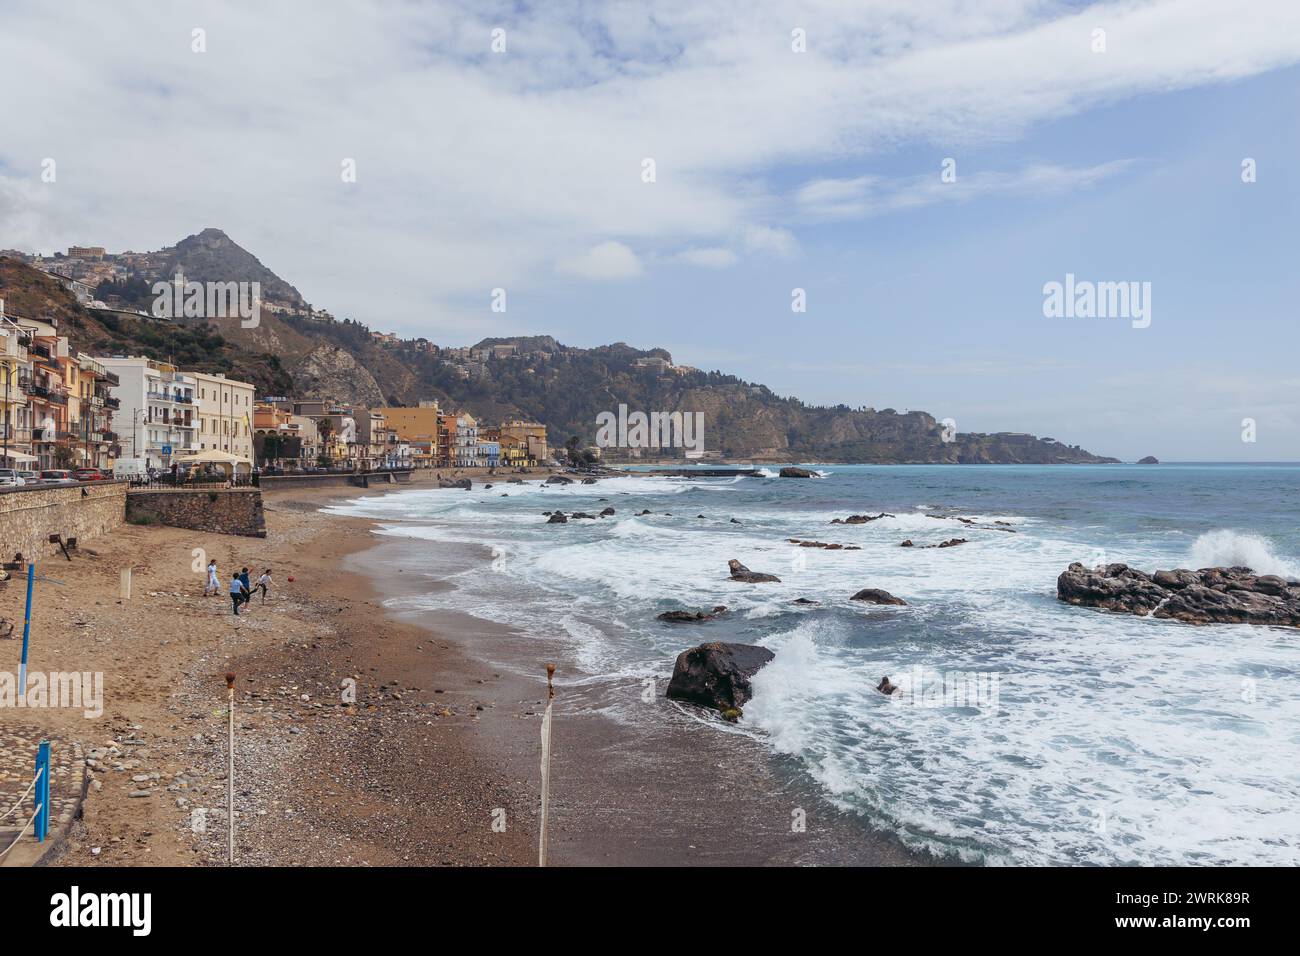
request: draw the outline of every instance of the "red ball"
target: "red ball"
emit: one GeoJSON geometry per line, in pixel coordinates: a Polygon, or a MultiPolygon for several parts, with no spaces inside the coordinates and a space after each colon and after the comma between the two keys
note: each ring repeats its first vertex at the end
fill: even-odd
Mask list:
{"type": "Polygon", "coordinates": [[[293,576],[288,576],[287,581],[292,582],[295,580],[293,576]]]}

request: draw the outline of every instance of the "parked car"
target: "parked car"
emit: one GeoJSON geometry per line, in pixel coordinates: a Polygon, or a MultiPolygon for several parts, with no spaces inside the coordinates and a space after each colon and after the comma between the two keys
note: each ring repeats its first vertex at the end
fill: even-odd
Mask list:
{"type": "Polygon", "coordinates": [[[13,469],[0,469],[0,487],[13,487],[24,486],[26,482],[19,472],[13,469]]]}
{"type": "Polygon", "coordinates": [[[58,469],[44,470],[40,474],[43,483],[61,485],[66,485],[77,484],[77,480],[70,471],[58,469]]]}
{"type": "Polygon", "coordinates": [[[19,476],[25,480],[26,484],[30,485],[42,483],[38,472],[22,470],[18,472],[19,476]]]}
{"type": "Polygon", "coordinates": [[[100,481],[107,480],[106,477],[100,469],[96,468],[83,468],[75,470],[75,478],[79,481],[100,481]]]}

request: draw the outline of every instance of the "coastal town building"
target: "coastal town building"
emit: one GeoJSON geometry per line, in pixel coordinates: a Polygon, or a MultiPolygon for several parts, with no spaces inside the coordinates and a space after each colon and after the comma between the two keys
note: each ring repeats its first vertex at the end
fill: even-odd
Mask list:
{"type": "Polygon", "coordinates": [[[117,376],[119,383],[111,388],[111,397],[117,399],[118,407],[111,412],[112,431],[121,435],[121,443],[127,457],[143,459],[148,467],[167,470],[180,459],[199,450],[197,435],[198,423],[195,413],[196,378],[170,364],[143,357],[114,356],[96,360],[108,371],[117,376]]]}
{"type": "Polygon", "coordinates": [[[198,450],[220,450],[251,461],[254,455],[252,417],[255,400],[255,390],[252,384],[226,378],[224,374],[195,372],[198,431],[198,450]]]}

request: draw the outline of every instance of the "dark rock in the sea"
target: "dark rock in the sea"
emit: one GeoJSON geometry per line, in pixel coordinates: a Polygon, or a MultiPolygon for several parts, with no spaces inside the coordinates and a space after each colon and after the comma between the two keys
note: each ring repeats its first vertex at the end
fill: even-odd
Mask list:
{"type": "Polygon", "coordinates": [[[637,513],[637,516],[641,516],[650,515],[651,513],[647,508],[641,512],[637,513]]]}
{"type": "Polygon", "coordinates": [[[1137,464],[1150,465],[1159,464],[1158,459],[1153,456],[1146,456],[1138,461],[1137,464]]]}
{"type": "Polygon", "coordinates": [[[914,547],[914,543],[911,539],[907,539],[900,543],[900,547],[914,547]]]}
{"type": "Polygon", "coordinates": [[[888,676],[884,675],[875,689],[879,692],[887,696],[891,696],[900,690],[897,685],[893,685],[888,676]]]}
{"type": "Polygon", "coordinates": [[[821,602],[806,598],[798,598],[791,602],[793,604],[803,606],[819,606],[821,602]]]}
{"type": "Polygon", "coordinates": [[[698,514],[696,518],[702,519],[706,518],[706,516],[702,514],[698,514]]]}
{"type": "Polygon", "coordinates": [[[517,483],[522,484],[524,480],[516,477],[512,477],[508,479],[508,483],[512,484],[517,483]]]}
{"type": "Polygon", "coordinates": [[[545,484],[558,485],[563,485],[572,484],[573,480],[567,477],[560,475],[554,475],[545,480],[545,484]]]}
{"type": "Polygon", "coordinates": [[[567,517],[562,513],[556,512],[551,514],[547,523],[567,523],[567,517]]]}
{"type": "Polygon", "coordinates": [[[1247,567],[1211,568],[1194,571],[1183,569],[1156,572],[1150,575],[1121,563],[1108,564],[1090,570],[1076,561],[1057,578],[1058,598],[1067,603],[1196,624],[1219,623],[1238,623],[1300,627],[1300,582],[1287,581],[1275,575],[1256,575],[1247,567]]]}
{"type": "Polygon", "coordinates": [[[617,513],[613,507],[607,507],[600,512],[600,516],[602,517],[615,515],[617,513]]]}
{"type": "Polygon", "coordinates": [[[968,539],[953,538],[933,546],[937,548],[950,548],[964,543],[968,543],[968,539]]]}
{"type": "Polygon", "coordinates": [[[575,512],[570,515],[571,518],[578,519],[588,519],[595,520],[597,516],[584,512],[575,512]]]}
{"type": "Polygon", "coordinates": [[[484,490],[490,489],[494,486],[490,483],[486,483],[484,486],[484,490]]]}
{"type": "Polygon", "coordinates": [[[852,525],[859,524],[864,524],[887,517],[895,517],[895,515],[881,512],[879,515],[852,515],[845,519],[833,519],[831,524],[848,524],[852,525]]]}
{"type": "Polygon", "coordinates": [[[786,478],[810,478],[817,477],[814,472],[801,468],[790,466],[780,468],[779,477],[786,478]]]}
{"type": "Polygon", "coordinates": [[[829,550],[861,550],[860,546],[849,545],[797,539],[787,539],[790,543],[795,544],[802,548],[815,548],[829,550]]]}
{"type": "Polygon", "coordinates": [[[679,655],[667,691],[666,697],[724,711],[739,710],[752,696],[751,677],[774,657],[773,652],[763,647],[755,645],[714,642],[686,650],[679,655]]]}
{"type": "Polygon", "coordinates": [[[728,563],[732,580],[749,583],[780,582],[779,578],[775,575],[752,571],[735,559],[730,559],[728,563]]]}
{"type": "Polygon", "coordinates": [[[741,524],[743,523],[734,517],[730,519],[730,523],[741,524]]]}
{"type": "Polygon", "coordinates": [[[597,483],[597,479],[592,477],[583,478],[581,483],[584,485],[591,485],[597,483]]]}
{"type": "Polygon", "coordinates": [[[694,612],[679,610],[664,612],[657,616],[658,620],[674,623],[698,623],[713,620],[726,614],[729,608],[720,605],[707,612],[699,611],[694,612]]]}
{"type": "Polygon", "coordinates": [[[851,600],[860,601],[881,605],[889,605],[906,606],[906,602],[881,589],[867,588],[860,591],[853,595],[851,600]]]}

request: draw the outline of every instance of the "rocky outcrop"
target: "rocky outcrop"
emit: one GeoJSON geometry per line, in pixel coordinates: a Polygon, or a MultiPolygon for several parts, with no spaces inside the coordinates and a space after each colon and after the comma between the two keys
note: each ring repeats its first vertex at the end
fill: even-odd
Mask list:
{"type": "Polygon", "coordinates": [[[765,573],[751,571],[736,559],[730,559],[728,563],[731,579],[747,583],[781,582],[777,576],[765,573]]]}
{"type": "Polygon", "coordinates": [[[600,517],[613,516],[617,513],[613,507],[607,507],[600,512],[600,517]]]}
{"type": "Polygon", "coordinates": [[[448,489],[453,489],[472,490],[472,481],[468,478],[456,479],[458,480],[439,479],[439,488],[448,489]]]}
{"type": "Polygon", "coordinates": [[[301,395],[326,396],[343,403],[368,407],[381,407],[387,403],[372,373],[359,363],[350,352],[331,344],[322,344],[311,351],[293,371],[294,381],[301,395]]]}
{"type": "Polygon", "coordinates": [[[851,600],[880,605],[887,605],[906,606],[906,602],[884,590],[871,588],[861,590],[852,596],[851,600]]]}
{"type": "Polygon", "coordinates": [[[793,539],[786,539],[791,543],[803,548],[816,548],[828,550],[861,550],[860,546],[848,545],[844,545],[836,543],[828,543],[809,540],[793,539]]]}
{"type": "Polygon", "coordinates": [[[1159,460],[1153,456],[1146,456],[1138,461],[1137,464],[1150,465],[1159,464],[1159,460]]]}
{"type": "Polygon", "coordinates": [[[711,611],[692,611],[677,610],[664,612],[656,616],[658,620],[673,623],[698,623],[716,619],[726,614],[729,609],[725,606],[714,606],[711,611]]]}
{"type": "Polygon", "coordinates": [[[1058,599],[1072,604],[1195,624],[1238,623],[1300,627],[1300,580],[1284,579],[1275,575],[1256,575],[1247,567],[1211,568],[1194,571],[1183,569],[1168,571],[1160,570],[1150,575],[1121,563],[1099,566],[1090,570],[1077,561],[1057,578],[1058,599]]]}
{"type": "Polygon", "coordinates": [[[780,468],[779,477],[784,478],[809,478],[818,477],[815,473],[809,470],[792,466],[780,468]]]}
{"type": "Polygon", "coordinates": [[[741,707],[752,697],[751,679],[755,673],[774,658],[773,652],[763,647],[755,645],[714,642],[694,647],[679,654],[666,694],[668,698],[728,712],[734,711],[737,718],[741,707]]]}
{"type": "Polygon", "coordinates": [[[862,524],[888,517],[895,517],[895,514],[881,513],[873,516],[869,515],[852,515],[844,519],[833,519],[831,524],[847,524],[851,525],[862,524]]]}
{"type": "Polygon", "coordinates": [[[563,513],[555,512],[549,516],[547,523],[567,523],[567,517],[563,513]]]}

